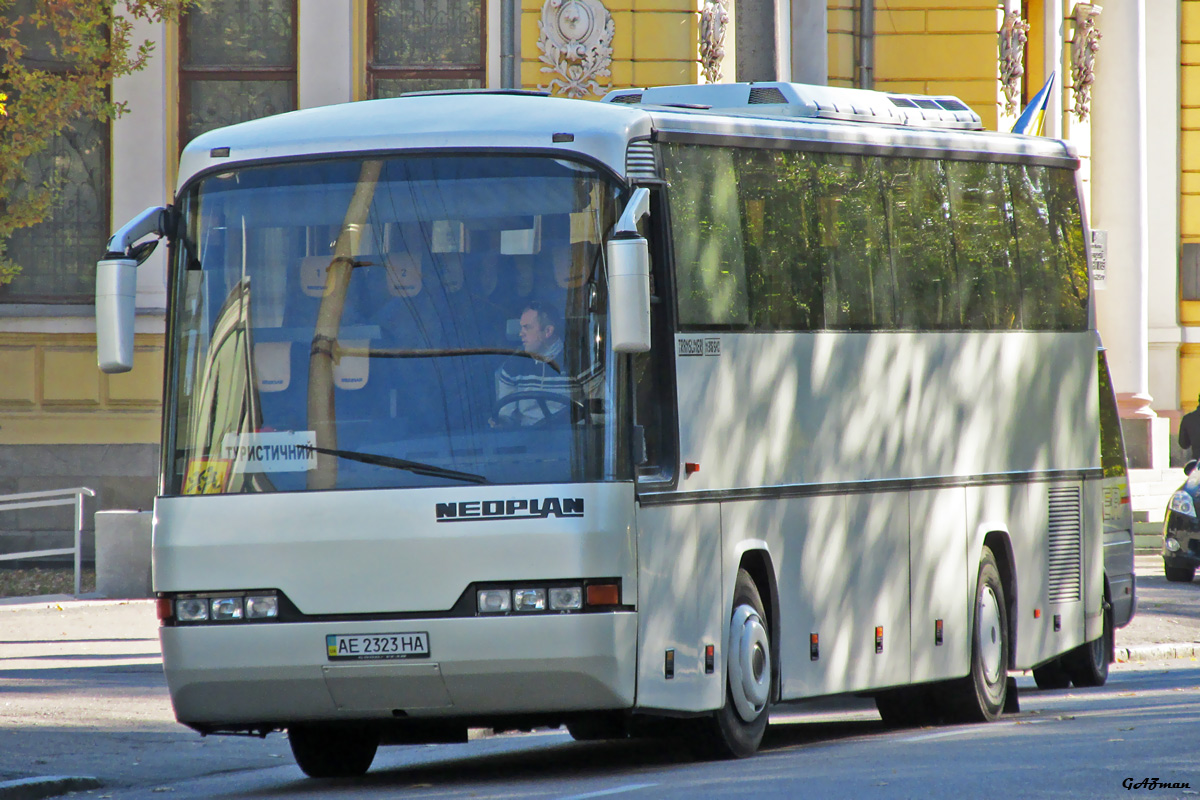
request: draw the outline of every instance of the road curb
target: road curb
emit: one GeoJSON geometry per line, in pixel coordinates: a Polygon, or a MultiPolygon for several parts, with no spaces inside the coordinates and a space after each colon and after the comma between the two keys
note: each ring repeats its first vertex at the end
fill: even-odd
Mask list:
{"type": "Polygon", "coordinates": [[[1165,643],[1163,644],[1141,645],[1115,649],[1115,660],[1120,663],[1184,659],[1193,659],[1200,656],[1200,643],[1165,643]]]}
{"type": "Polygon", "coordinates": [[[103,787],[102,781],[90,776],[42,776],[30,778],[6,781],[0,781],[0,800],[40,800],[44,798],[55,797],[70,792],[91,790],[103,787]]]}

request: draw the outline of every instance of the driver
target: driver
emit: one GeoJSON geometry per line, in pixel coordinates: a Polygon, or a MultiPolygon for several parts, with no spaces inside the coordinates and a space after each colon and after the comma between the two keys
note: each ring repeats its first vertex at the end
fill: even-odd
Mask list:
{"type": "Polygon", "coordinates": [[[537,424],[545,418],[547,412],[552,416],[565,410],[570,402],[572,381],[565,373],[563,362],[563,341],[550,315],[536,301],[525,305],[520,316],[519,334],[524,351],[538,357],[510,356],[499,369],[496,376],[499,422],[508,424],[526,426],[537,424]],[[539,399],[518,399],[506,404],[504,398],[515,393],[527,392],[540,395],[539,399]],[[549,395],[560,395],[562,402],[555,402],[549,395]]]}

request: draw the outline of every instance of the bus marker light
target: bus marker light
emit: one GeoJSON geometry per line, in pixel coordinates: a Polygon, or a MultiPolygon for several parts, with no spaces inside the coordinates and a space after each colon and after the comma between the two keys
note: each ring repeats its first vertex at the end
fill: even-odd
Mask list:
{"type": "Polygon", "coordinates": [[[248,619],[269,619],[278,617],[278,598],[275,596],[248,596],[245,600],[245,617],[248,619]]]}
{"type": "Polygon", "coordinates": [[[1033,611],[1033,615],[1035,619],[1040,619],[1041,615],[1041,609],[1037,608],[1036,607],[1033,611]]]}
{"type": "Polygon", "coordinates": [[[243,597],[233,597],[211,598],[210,603],[211,618],[215,621],[228,621],[239,620],[243,618],[243,597]]]}
{"type": "Polygon", "coordinates": [[[500,613],[509,611],[511,607],[511,594],[508,590],[492,589],[479,590],[477,594],[478,610],[485,613],[500,613]]]}
{"type": "Polygon", "coordinates": [[[156,612],[157,618],[161,621],[169,620],[174,616],[173,611],[173,601],[168,598],[158,598],[156,602],[156,612]]]}
{"type": "Polygon", "coordinates": [[[709,643],[705,648],[705,654],[704,661],[706,674],[713,674],[715,667],[715,646],[709,643]]]}
{"type": "Polygon", "coordinates": [[[1055,632],[1061,631],[1061,614],[1055,614],[1053,620],[1053,628],[1055,632]]]}
{"type": "Polygon", "coordinates": [[[883,649],[883,626],[876,626],[875,631],[875,653],[882,653],[883,649]]]}
{"type": "Polygon", "coordinates": [[[941,619],[935,619],[935,646],[942,646],[944,641],[944,621],[941,619]]]}
{"type": "Polygon", "coordinates": [[[546,609],[546,590],[542,588],[521,588],[513,590],[513,608],[517,611],[542,611],[546,609]]]}
{"type": "Polygon", "coordinates": [[[582,608],[582,591],[581,587],[556,587],[549,590],[549,606],[551,610],[577,610],[582,608]]]}
{"type": "Polygon", "coordinates": [[[675,653],[674,649],[668,649],[665,653],[665,659],[664,672],[666,680],[670,680],[674,678],[675,664],[675,653]]]}
{"type": "Polygon", "coordinates": [[[819,659],[819,634],[815,633],[810,633],[810,660],[815,661],[819,659]]]}
{"type": "Polygon", "coordinates": [[[700,470],[700,465],[696,462],[686,462],[684,465],[685,475],[688,476],[692,475],[700,470]]]}
{"type": "Polygon", "coordinates": [[[617,584],[594,584],[587,587],[587,604],[590,606],[606,606],[619,605],[620,599],[617,584]]]}
{"type": "Polygon", "coordinates": [[[204,598],[187,598],[177,600],[175,604],[175,617],[182,622],[191,622],[209,620],[209,601],[204,598]]]}

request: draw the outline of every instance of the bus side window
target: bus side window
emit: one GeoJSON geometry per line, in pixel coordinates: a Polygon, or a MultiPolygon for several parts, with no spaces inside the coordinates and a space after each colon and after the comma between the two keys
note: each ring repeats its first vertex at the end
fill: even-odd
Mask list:
{"type": "Polygon", "coordinates": [[[631,359],[634,390],[634,422],[643,440],[642,448],[635,442],[635,473],[640,481],[669,481],[673,476],[675,465],[670,408],[674,400],[673,361],[674,351],[668,316],[669,311],[664,286],[663,266],[666,262],[662,237],[656,234],[665,225],[666,206],[661,192],[656,190],[652,195],[650,220],[655,221],[648,225],[643,220],[638,229],[649,239],[651,258],[650,286],[651,290],[651,348],[649,352],[635,354],[631,359]]]}

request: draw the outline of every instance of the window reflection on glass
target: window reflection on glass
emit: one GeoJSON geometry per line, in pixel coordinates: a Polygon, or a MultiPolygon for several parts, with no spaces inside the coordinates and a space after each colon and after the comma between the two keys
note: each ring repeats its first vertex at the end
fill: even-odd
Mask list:
{"type": "Polygon", "coordinates": [[[662,150],[669,183],[679,318],[683,327],[741,330],[1086,330],[1088,283],[1081,214],[1072,169],[994,163],[668,144],[662,150]]]}
{"type": "Polygon", "coordinates": [[[38,187],[52,181],[57,187],[55,200],[46,219],[36,225],[16,230],[7,242],[7,255],[22,267],[22,272],[10,283],[0,287],[0,302],[91,303],[94,297],[97,244],[106,241],[109,234],[109,125],[103,122],[81,120],[52,139],[46,149],[28,163],[29,185],[38,187]]]}
{"type": "Polygon", "coordinates": [[[296,109],[296,0],[207,0],[189,11],[180,27],[180,136],[182,145],[201,133],[220,127],[296,109]]]}
{"type": "Polygon", "coordinates": [[[185,241],[178,249],[173,306],[175,350],[171,397],[175,446],[168,486],[181,493],[584,481],[628,477],[629,462],[619,430],[624,393],[606,344],[606,292],[599,234],[614,225],[618,190],[588,167],[544,158],[446,158],[318,162],[254,168],[205,179],[184,195],[185,241]]]}
{"type": "Polygon", "coordinates": [[[1020,327],[1020,283],[1016,257],[1018,253],[1002,168],[998,165],[979,162],[949,162],[950,203],[962,314],[963,327],[969,329],[1003,329],[1020,327]]]}
{"type": "Polygon", "coordinates": [[[407,92],[455,89],[482,88],[485,81],[485,45],[484,24],[486,17],[484,0],[372,0],[369,15],[370,48],[367,66],[370,96],[376,98],[393,97],[407,92]]]}

